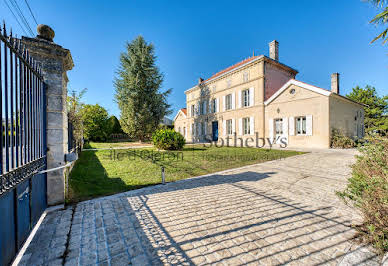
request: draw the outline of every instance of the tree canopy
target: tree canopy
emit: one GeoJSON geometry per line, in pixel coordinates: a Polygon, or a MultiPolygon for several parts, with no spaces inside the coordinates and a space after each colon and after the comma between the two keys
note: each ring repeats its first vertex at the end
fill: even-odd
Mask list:
{"type": "MultiPolygon", "coordinates": [[[[388,0],[369,0],[372,4],[381,9],[382,9],[382,12],[376,15],[376,16],[369,22],[377,25],[382,24],[387,24],[388,22],[388,0]]],[[[372,42],[373,42],[379,39],[382,39],[384,45],[388,40],[388,27],[386,27],[379,35],[372,40],[372,42]]]]}
{"type": "Polygon", "coordinates": [[[364,108],[365,110],[365,129],[367,133],[373,131],[385,132],[385,135],[388,130],[388,118],[387,114],[388,110],[388,96],[379,97],[374,87],[368,85],[364,88],[357,86],[351,92],[345,96],[353,100],[366,105],[364,108]]]}
{"type": "Polygon", "coordinates": [[[103,141],[107,140],[108,136],[108,113],[105,108],[97,104],[93,105],[87,104],[82,107],[82,118],[84,130],[84,138],[88,140],[95,141],[103,141]]]}
{"type": "Polygon", "coordinates": [[[126,51],[120,54],[120,66],[117,72],[114,83],[116,89],[116,93],[115,97],[121,112],[120,121],[123,131],[131,137],[143,141],[149,139],[159,124],[163,117],[171,113],[170,106],[167,102],[167,96],[171,93],[171,89],[162,92],[161,87],[163,80],[163,75],[155,64],[156,58],[153,45],[146,42],[141,35],[126,45],[126,51]]]}

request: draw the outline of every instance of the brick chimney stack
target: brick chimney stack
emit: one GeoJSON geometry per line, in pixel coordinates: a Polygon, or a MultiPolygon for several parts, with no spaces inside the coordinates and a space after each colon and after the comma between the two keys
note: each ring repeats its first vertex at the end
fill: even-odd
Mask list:
{"type": "Polygon", "coordinates": [[[275,40],[274,40],[269,43],[269,50],[270,58],[277,61],[279,60],[279,43],[275,40]]]}
{"type": "Polygon", "coordinates": [[[335,73],[331,74],[331,91],[334,93],[339,94],[339,73],[335,73]]]}

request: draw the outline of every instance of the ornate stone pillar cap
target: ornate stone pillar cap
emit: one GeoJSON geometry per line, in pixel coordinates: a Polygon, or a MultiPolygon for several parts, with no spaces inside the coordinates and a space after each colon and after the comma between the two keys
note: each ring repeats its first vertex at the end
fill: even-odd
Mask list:
{"type": "Polygon", "coordinates": [[[50,26],[42,24],[39,24],[37,27],[37,31],[38,33],[37,38],[39,38],[44,39],[48,41],[53,42],[53,38],[55,37],[55,33],[53,29],[50,26]]]}

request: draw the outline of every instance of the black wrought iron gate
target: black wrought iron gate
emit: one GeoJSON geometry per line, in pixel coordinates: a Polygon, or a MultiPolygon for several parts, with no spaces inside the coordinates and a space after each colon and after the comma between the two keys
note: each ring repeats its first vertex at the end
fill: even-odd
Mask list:
{"type": "Polygon", "coordinates": [[[41,70],[36,62],[28,53],[19,40],[12,37],[12,32],[8,37],[4,25],[0,33],[0,110],[2,121],[0,131],[0,265],[6,265],[11,263],[17,252],[21,247],[32,229],[47,206],[47,188],[46,174],[38,172],[46,168],[46,108],[45,85],[43,81],[41,70]]]}

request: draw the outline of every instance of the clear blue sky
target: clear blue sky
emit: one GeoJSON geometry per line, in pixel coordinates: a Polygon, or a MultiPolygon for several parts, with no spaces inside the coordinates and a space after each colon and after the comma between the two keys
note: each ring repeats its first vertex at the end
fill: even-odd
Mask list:
{"type": "MultiPolygon", "coordinates": [[[[388,95],[388,45],[383,46],[381,42],[370,44],[371,39],[383,30],[368,23],[378,11],[368,3],[359,0],[339,1],[332,0],[322,1],[136,1],[97,1],[85,0],[47,1],[29,0],[30,5],[39,23],[50,25],[56,32],[55,42],[71,50],[75,66],[68,74],[70,81],[68,90],[88,88],[84,101],[91,104],[98,103],[108,109],[110,113],[119,116],[119,111],[114,99],[113,78],[119,63],[119,55],[124,49],[126,41],[130,41],[140,34],[148,41],[153,43],[158,57],[157,64],[165,75],[163,89],[174,88],[169,100],[175,112],[169,117],[173,117],[178,109],[185,106],[185,98],[184,91],[194,85],[200,76],[205,78],[222,69],[252,55],[253,50],[258,54],[268,55],[268,43],[274,39],[279,41],[280,61],[298,70],[297,79],[324,88],[330,88],[330,74],[338,71],[341,75],[341,94],[346,94],[356,85],[364,86],[368,84],[375,86],[380,95],[388,95]]],[[[23,33],[3,1],[0,1],[0,16],[19,36],[23,33]]],[[[34,30],[36,26],[27,9],[24,0],[15,0],[20,6],[34,30]]]]}

